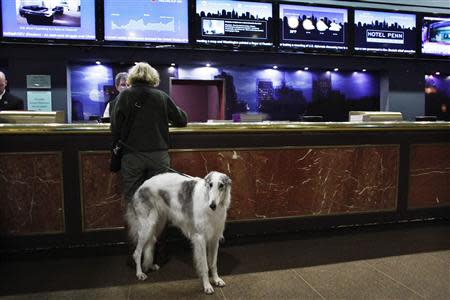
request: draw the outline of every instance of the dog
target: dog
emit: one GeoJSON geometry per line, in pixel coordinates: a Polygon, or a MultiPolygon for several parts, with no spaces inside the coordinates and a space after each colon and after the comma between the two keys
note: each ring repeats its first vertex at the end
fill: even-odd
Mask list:
{"type": "Polygon", "coordinates": [[[182,232],[191,242],[193,246],[193,253],[195,266],[203,285],[204,293],[209,294],[214,293],[214,289],[209,280],[208,271],[210,271],[213,284],[219,287],[225,286],[225,282],[219,277],[217,270],[217,257],[219,242],[223,235],[228,209],[230,205],[231,179],[225,174],[214,171],[207,174],[204,178],[190,177],[175,173],[165,173],[157,175],[145,181],[135,193],[132,200],[128,205],[125,217],[128,227],[130,238],[136,245],[133,256],[136,266],[136,275],[139,280],[145,280],[148,276],[144,273],[150,270],[158,270],[159,266],[153,262],[154,245],[167,222],[179,228],[182,232]]]}

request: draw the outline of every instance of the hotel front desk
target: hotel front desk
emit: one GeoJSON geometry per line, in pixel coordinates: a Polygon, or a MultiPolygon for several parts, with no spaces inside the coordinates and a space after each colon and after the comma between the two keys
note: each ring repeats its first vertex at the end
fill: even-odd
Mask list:
{"type": "MultiPolygon", "coordinates": [[[[259,123],[193,123],[184,128],[172,128],[170,133],[172,168],[194,176],[202,177],[214,169],[227,174],[232,178],[232,199],[225,235],[233,238],[347,226],[390,223],[450,217],[450,122],[309,123],[305,122],[263,122],[259,123]]],[[[1,251],[61,247],[80,247],[121,243],[125,241],[120,173],[110,173],[109,166],[111,137],[108,124],[0,124],[0,231],[1,251]]]]}

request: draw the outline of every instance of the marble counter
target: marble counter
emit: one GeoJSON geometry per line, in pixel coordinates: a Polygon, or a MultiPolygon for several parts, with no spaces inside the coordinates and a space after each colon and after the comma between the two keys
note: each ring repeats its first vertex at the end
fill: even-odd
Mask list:
{"type": "MultiPolygon", "coordinates": [[[[203,177],[210,171],[215,170],[228,174],[233,182],[232,199],[227,228],[236,235],[255,234],[262,232],[296,231],[311,227],[330,227],[405,221],[423,218],[439,218],[450,213],[450,122],[313,123],[298,122],[265,122],[261,123],[193,123],[184,128],[170,128],[172,168],[194,176],[203,177]]],[[[0,124],[0,236],[12,247],[27,245],[39,247],[45,239],[32,237],[53,237],[49,241],[70,245],[123,241],[123,205],[120,174],[108,172],[110,139],[109,124],[60,124],[28,125],[0,124]]]]}

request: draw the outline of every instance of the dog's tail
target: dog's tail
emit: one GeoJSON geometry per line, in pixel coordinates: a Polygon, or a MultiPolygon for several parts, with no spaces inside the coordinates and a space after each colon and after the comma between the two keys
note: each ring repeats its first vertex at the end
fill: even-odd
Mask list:
{"type": "Polygon", "coordinates": [[[127,226],[129,239],[133,244],[137,244],[139,225],[140,227],[139,222],[134,206],[133,201],[130,201],[127,205],[125,215],[125,219],[127,226]]]}

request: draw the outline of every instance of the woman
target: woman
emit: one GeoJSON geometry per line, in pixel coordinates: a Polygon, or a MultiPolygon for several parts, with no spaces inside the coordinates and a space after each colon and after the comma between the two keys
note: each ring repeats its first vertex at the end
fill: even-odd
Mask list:
{"type": "Polygon", "coordinates": [[[114,141],[122,140],[124,154],[122,158],[121,171],[123,179],[124,196],[127,203],[131,201],[133,194],[144,181],[155,175],[165,172],[170,165],[170,160],[168,152],[169,144],[169,124],[176,127],[183,127],[187,125],[187,114],[178,107],[166,93],[155,88],[160,81],[158,72],[146,62],[139,62],[129,70],[127,82],[130,87],[121,92],[117,100],[111,126],[114,141]]]}

